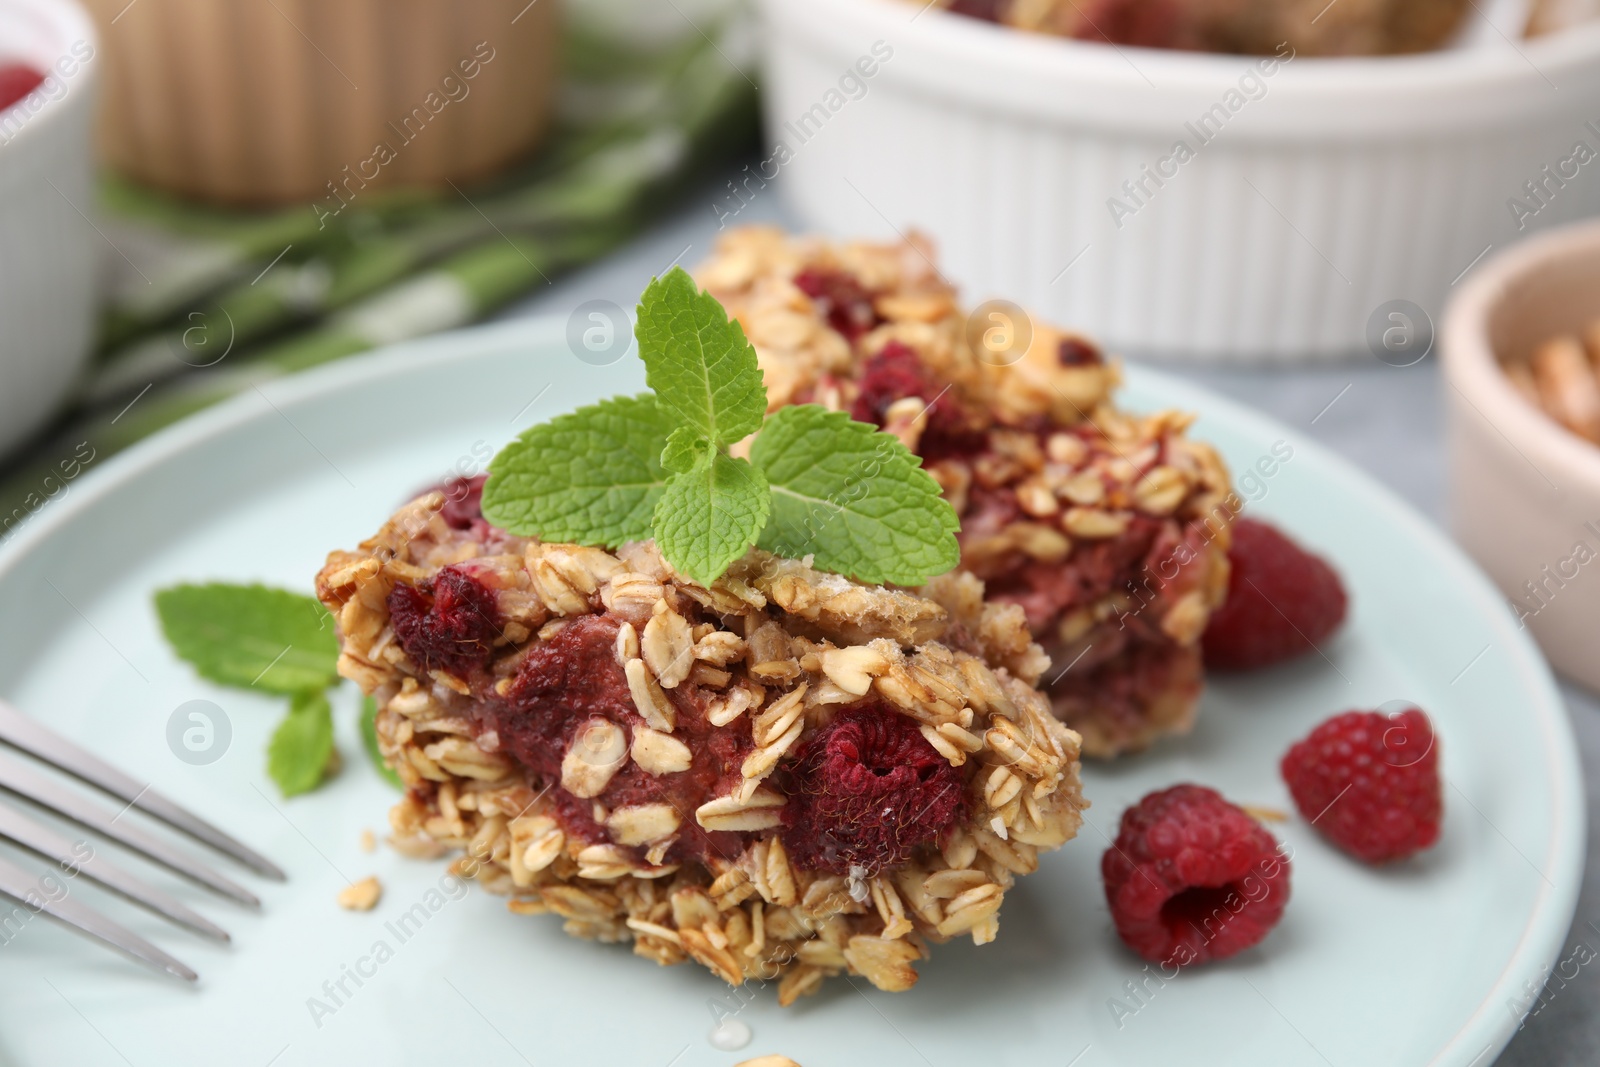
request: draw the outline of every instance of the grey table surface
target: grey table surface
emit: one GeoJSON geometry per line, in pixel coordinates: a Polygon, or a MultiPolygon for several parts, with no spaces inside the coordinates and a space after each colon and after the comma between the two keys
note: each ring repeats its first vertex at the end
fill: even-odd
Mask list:
{"type": "MultiPolygon", "coordinates": [[[[1298,427],[1391,489],[1441,528],[1446,526],[1444,429],[1438,364],[1432,355],[1413,367],[1400,369],[1369,359],[1292,370],[1215,368],[1156,361],[1165,370],[1240,401],[1298,427]]],[[[559,280],[506,311],[503,318],[567,313],[586,300],[605,299],[630,309],[648,280],[674,263],[692,264],[709,254],[719,230],[715,208],[728,175],[707,181],[702,195],[689,194],[662,222],[607,259],[559,280]]],[[[1544,999],[1544,1006],[1529,1017],[1497,1063],[1507,1067],[1600,1063],[1600,967],[1589,966],[1544,999]]],[[[1589,791],[1588,860],[1580,902],[1560,958],[1567,959],[1580,944],[1600,954],[1600,815],[1593,790],[1589,791]]],[[[1600,698],[1565,681],[1561,687],[1575,728],[1586,779],[1600,779],[1600,698]]],[[[771,222],[803,230],[774,187],[740,213],[740,223],[771,222]]]]}

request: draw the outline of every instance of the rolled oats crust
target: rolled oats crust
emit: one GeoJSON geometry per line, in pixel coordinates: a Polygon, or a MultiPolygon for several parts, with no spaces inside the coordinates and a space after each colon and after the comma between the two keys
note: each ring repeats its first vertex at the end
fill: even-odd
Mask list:
{"type": "Polygon", "coordinates": [[[997,354],[980,346],[989,321],[971,322],[932,263],[932,247],[917,235],[898,244],[835,243],[749,227],[726,233],[696,277],[742,325],[757,351],[772,407],[814,402],[876,422],[919,454],[961,519],[962,566],[988,583],[990,600],[1017,605],[1055,666],[1046,679],[1056,714],[1082,735],[1084,752],[1098,758],[1141,749],[1159,737],[1189,729],[1201,689],[1200,635],[1226,593],[1230,526],[1241,505],[1216,450],[1186,435],[1193,416],[1173,410],[1141,415],[1121,411],[1113,400],[1120,367],[1082,336],[1031,320],[1026,348],[997,354]]]}
{"type": "Polygon", "coordinates": [[[995,939],[1004,892],[1046,852],[1074,837],[1080,824],[1079,736],[1059,723],[1033,685],[1046,661],[1017,607],[983,603],[981,582],[969,575],[945,576],[918,593],[859,584],[754,550],[709,588],[675,573],[648,541],[610,552],[509,536],[478,521],[464,527],[444,520],[442,494],[433,491],[405,506],[357,551],[332,553],[317,579],[317,594],[338,619],[342,643],[339,670],[376,699],[378,745],[407,788],[390,815],[396,846],[419,857],[461,852],[454,869],[511,898],[514,913],[560,915],[571,935],[632,944],[636,953],[666,965],[693,959],[730,983],[775,978],[783,1005],[817,989],[828,975],[859,974],[886,991],[909,989],[930,944],[966,935],[979,945],[995,939]],[[907,720],[960,777],[965,794],[961,820],[890,869],[835,872],[802,869],[783,845],[781,769],[803,739],[865,700],[907,720]],[[491,729],[483,709],[516,684],[518,666],[580,627],[609,627],[605,669],[624,679],[634,707],[624,721],[578,719],[556,773],[540,774],[511,756],[518,742],[491,729]],[[449,568],[465,568],[493,594],[498,632],[481,669],[429,669],[402,649],[388,604],[397,587],[425,588],[449,568]],[[607,803],[620,781],[692,779],[716,737],[741,756],[692,810],[669,803],[607,803]],[[621,753],[592,761],[585,752],[621,753]]]}

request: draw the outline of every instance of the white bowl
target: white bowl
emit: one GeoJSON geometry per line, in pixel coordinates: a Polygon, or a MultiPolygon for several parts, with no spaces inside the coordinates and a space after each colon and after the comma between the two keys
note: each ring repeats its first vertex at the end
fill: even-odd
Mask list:
{"type": "MultiPolygon", "coordinates": [[[[1002,295],[1125,349],[1175,356],[1285,361],[1365,351],[1367,324],[1381,304],[1401,298],[1436,313],[1454,280],[1486,250],[1520,233],[1508,201],[1569,155],[1580,138],[1600,154],[1600,24],[1512,46],[1505,42],[1404,57],[1287,60],[1261,74],[1255,58],[1114,47],[1026,33],[898,0],[764,0],[766,74],[763,99],[774,158],[750,170],[772,178],[810,224],[839,233],[881,233],[916,228],[933,235],[956,280],[974,300],[1002,295]],[[1225,116],[1201,145],[1193,126],[1218,103],[1225,116]],[[1161,164],[1181,138],[1194,158],[1161,164]],[[1149,195],[1133,200],[1122,185],[1143,179],[1149,195]],[[873,60],[871,77],[850,73],[863,55],[873,60]],[[1145,166],[1171,171],[1158,187],[1145,166]]],[[[1587,164],[1525,222],[1529,228],[1600,211],[1599,159],[1587,164]]]]}
{"type": "Polygon", "coordinates": [[[74,383],[89,354],[94,335],[103,241],[89,220],[95,215],[91,139],[99,42],[87,11],[71,0],[0,0],[0,61],[24,61],[48,77],[34,93],[0,115],[0,454],[23,439],[51,416],[74,383]]]}
{"type": "Polygon", "coordinates": [[[1447,387],[1451,522],[1456,537],[1493,579],[1559,671],[1600,691],[1600,448],[1566,431],[1519,395],[1500,370],[1495,358],[1525,359],[1534,347],[1556,334],[1576,331],[1600,315],[1600,221],[1546,233],[1484,261],[1452,301],[1440,331],[1447,387]]]}

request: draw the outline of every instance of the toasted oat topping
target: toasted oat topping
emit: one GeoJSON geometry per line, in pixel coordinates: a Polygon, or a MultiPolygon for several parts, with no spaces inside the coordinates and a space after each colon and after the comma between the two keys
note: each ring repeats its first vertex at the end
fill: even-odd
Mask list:
{"type": "Polygon", "coordinates": [[[375,875],[350,884],[340,891],[337,898],[338,905],[347,910],[368,911],[375,907],[382,895],[382,887],[375,875]]]}

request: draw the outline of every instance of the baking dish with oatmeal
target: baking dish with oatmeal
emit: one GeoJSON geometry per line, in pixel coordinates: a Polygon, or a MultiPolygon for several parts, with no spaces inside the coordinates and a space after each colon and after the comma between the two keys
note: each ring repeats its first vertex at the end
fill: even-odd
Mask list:
{"type": "Polygon", "coordinates": [[[771,406],[816,402],[881,426],[920,455],[961,518],[962,567],[985,581],[991,600],[1018,605],[1054,665],[1043,681],[1057,715],[1082,736],[1085,754],[1102,757],[1144,748],[1157,738],[1189,729],[1202,686],[1200,636],[1226,592],[1230,522],[1242,504],[1216,451],[1186,433],[1193,416],[1173,410],[1136,415],[1115,406],[1120,370],[1092,341],[1033,320],[1015,306],[988,305],[969,317],[958,304],[955,290],[937,271],[927,242],[837,244],[751,227],[725,235],[696,275],[743,325],[759,356],[771,406]]]}

